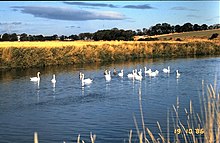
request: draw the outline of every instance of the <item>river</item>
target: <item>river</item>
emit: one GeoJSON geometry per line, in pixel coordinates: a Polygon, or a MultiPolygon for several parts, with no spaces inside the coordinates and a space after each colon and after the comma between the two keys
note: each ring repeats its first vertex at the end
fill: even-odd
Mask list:
{"type": "MultiPolygon", "coordinates": [[[[135,116],[139,129],[142,129],[139,99],[139,89],[141,92],[143,113],[145,125],[156,135],[159,131],[157,125],[157,120],[160,124],[162,129],[166,134],[167,128],[167,112],[173,110],[173,105],[176,105],[177,97],[179,101],[179,113],[180,119],[185,119],[185,108],[189,109],[189,102],[192,100],[194,111],[200,113],[200,104],[199,100],[202,92],[202,81],[204,81],[205,89],[207,84],[213,84],[215,80],[218,87],[220,71],[220,57],[204,57],[198,58],[166,59],[147,60],[132,62],[127,62],[112,64],[77,66],[58,66],[42,68],[18,69],[7,71],[1,71],[0,76],[0,142],[5,143],[15,142],[18,143],[28,143],[33,142],[33,136],[34,132],[38,132],[39,142],[76,142],[78,134],[86,142],[90,142],[90,132],[96,135],[96,143],[119,143],[128,142],[129,136],[129,130],[133,131],[132,138],[133,142],[138,142],[136,127],[134,121],[135,116]],[[143,74],[142,81],[132,80],[127,77],[127,74],[132,72],[133,69],[140,69],[144,70],[144,66],[153,70],[159,70],[158,76],[152,78],[143,74]],[[110,82],[106,82],[103,73],[105,69],[113,71],[114,67],[118,72],[123,68],[125,77],[113,76],[110,82]],[[92,85],[86,86],[82,86],[79,78],[79,70],[85,74],[85,78],[89,78],[93,79],[92,85]],[[30,81],[30,77],[35,76],[38,71],[41,71],[41,81],[37,83],[30,81]],[[162,69],[168,66],[172,69],[170,74],[163,73],[162,69]],[[57,83],[54,86],[50,81],[55,73],[57,83]],[[180,77],[176,79],[176,68],[181,73],[180,77]]],[[[170,128],[170,132],[173,133],[174,128],[170,128]]]]}

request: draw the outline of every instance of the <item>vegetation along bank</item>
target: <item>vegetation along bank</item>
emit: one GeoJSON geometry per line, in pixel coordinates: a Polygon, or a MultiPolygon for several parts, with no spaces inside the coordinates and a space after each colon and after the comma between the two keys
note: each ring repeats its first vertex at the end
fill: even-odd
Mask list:
{"type": "Polygon", "coordinates": [[[163,41],[99,41],[85,41],[63,42],[50,41],[48,42],[1,42],[0,47],[0,69],[9,68],[15,68],[19,67],[23,68],[34,67],[40,67],[54,65],[80,64],[84,63],[107,62],[123,61],[132,60],[140,58],[171,57],[184,57],[198,55],[220,55],[220,43],[206,40],[204,41],[163,41]]]}

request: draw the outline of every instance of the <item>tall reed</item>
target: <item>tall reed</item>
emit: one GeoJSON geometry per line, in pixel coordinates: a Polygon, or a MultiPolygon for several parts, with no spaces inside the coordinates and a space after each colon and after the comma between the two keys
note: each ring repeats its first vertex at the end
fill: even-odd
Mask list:
{"type": "Polygon", "coordinates": [[[44,42],[34,43],[37,45],[32,45],[31,42],[25,42],[21,44],[16,44],[16,42],[12,45],[9,44],[8,46],[0,44],[0,68],[13,68],[20,67],[24,68],[33,67],[40,67],[54,65],[82,64],[85,63],[94,63],[99,62],[99,63],[120,61],[124,61],[137,59],[144,58],[167,57],[183,57],[199,55],[220,55],[220,45],[213,42],[181,42],[156,42],[130,41],[126,42],[110,41],[103,41],[101,42],[78,42],[62,43],[57,42],[51,43],[44,42]]]}
{"type": "MultiPolygon", "coordinates": [[[[185,121],[181,121],[179,117],[179,101],[178,97],[177,100],[176,105],[173,105],[173,110],[174,112],[171,111],[171,117],[173,121],[173,126],[174,132],[171,133],[171,137],[173,135],[174,138],[173,141],[170,139],[170,117],[169,115],[170,111],[168,111],[167,118],[167,136],[163,133],[160,125],[157,121],[158,128],[160,132],[158,133],[159,137],[157,138],[153,134],[150,130],[150,129],[146,127],[145,129],[146,130],[148,135],[149,135],[149,140],[144,134],[143,136],[144,131],[139,131],[138,126],[135,116],[134,121],[139,139],[139,142],[142,143],[143,141],[149,143],[149,142],[156,143],[160,142],[165,143],[173,143],[171,142],[180,143],[216,143],[220,142],[220,101],[219,94],[216,88],[216,86],[208,85],[207,88],[207,94],[205,94],[204,89],[204,80],[202,83],[203,87],[201,101],[200,99],[201,107],[201,115],[200,115],[194,111],[192,101],[190,101],[190,103],[189,112],[185,107],[186,119],[186,125],[183,125],[185,121]],[[146,138],[142,139],[144,135],[146,138]]],[[[140,93],[142,92],[139,92],[139,96],[140,112],[141,120],[143,117],[142,104],[140,100],[141,95],[140,93]]],[[[144,122],[142,119],[142,125],[145,126],[144,122]]]]}

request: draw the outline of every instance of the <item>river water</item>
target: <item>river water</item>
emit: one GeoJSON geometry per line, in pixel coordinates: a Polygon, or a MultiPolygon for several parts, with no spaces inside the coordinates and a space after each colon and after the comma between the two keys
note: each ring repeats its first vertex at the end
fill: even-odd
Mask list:
{"type": "MultiPolygon", "coordinates": [[[[161,59],[119,63],[115,64],[76,66],[58,66],[43,68],[33,68],[24,70],[18,69],[7,71],[1,71],[0,76],[0,142],[5,143],[9,143],[13,142],[20,143],[28,143],[33,142],[33,136],[34,132],[38,132],[39,142],[76,142],[78,134],[86,142],[90,142],[90,133],[96,134],[96,143],[119,143],[128,142],[129,136],[129,130],[133,131],[132,138],[133,142],[138,142],[136,127],[134,121],[135,116],[139,129],[142,129],[139,99],[139,90],[141,91],[143,115],[145,124],[156,136],[159,131],[157,125],[157,120],[160,124],[162,129],[166,134],[167,128],[167,112],[172,110],[179,98],[179,113],[180,119],[185,119],[184,109],[189,107],[189,101],[192,100],[194,110],[199,113],[200,111],[200,103],[199,101],[202,90],[202,82],[204,79],[204,85],[211,84],[215,81],[219,86],[220,64],[220,57],[206,57],[204,58],[194,58],[172,59],[163,60],[161,59]],[[133,69],[144,69],[144,66],[153,70],[159,70],[158,76],[153,78],[144,75],[141,82],[127,78],[127,74],[132,72],[133,69]],[[106,82],[103,73],[105,69],[113,71],[114,67],[118,71],[124,68],[124,77],[112,76],[111,82],[106,82]],[[79,71],[83,72],[86,78],[90,78],[94,80],[91,85],[82,87],[79,77],[79,71]],[[30,77],[35,76],[39,70],[41,73],[41,81],[37,83],[30,81],[30,77]],[[170,65],[171,71],[170,75],[163,73],[162,69],[170,65]],[[56,84],[54,85],[50,82],[53,74],[56,74],[56,84]],[[175,71],[177,68],[182,75],[177,79],[175,71]]],[[[170,132],[173,133],[174,128],[170,128],[170,132]]]]}

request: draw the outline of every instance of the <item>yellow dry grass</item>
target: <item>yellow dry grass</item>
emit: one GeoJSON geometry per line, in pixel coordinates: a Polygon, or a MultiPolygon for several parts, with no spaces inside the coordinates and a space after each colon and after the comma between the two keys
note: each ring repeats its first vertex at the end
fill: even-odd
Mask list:
{"type": "Polygon", "coordinates": [[[0,60],[2,61],[0,64],[0,68],[13,68],[20,67],[24,68],[31,67],[36,67],[54,65],[80,64],[85,63],[108,62],[132,60],[140,58],[170,57],[179,57],[195,55],[220,55],[220,50],[219,46],[214,42],[208,41],[210,42],[178,41],[73,41],[69,42],[65,41],[64,42],[58,41],[47,41],[43,42],[0,42],[0,60]]]}
{"type": "Polygon", "coordinates": [[[32,47],[41,48],[49,48],[62,47],[73,46],[80,47],[88,45],[95,45],[99,46],[104,44],[115,45],[127,44],[140,43],[187,43],[183,41],[69,41],[71,42],[65,41],[53,41],[35,42],[30,42],[24,41],[26,42],[0,42],[0,48],[16,47],[17,48],[34,48],[32,47]]]}

